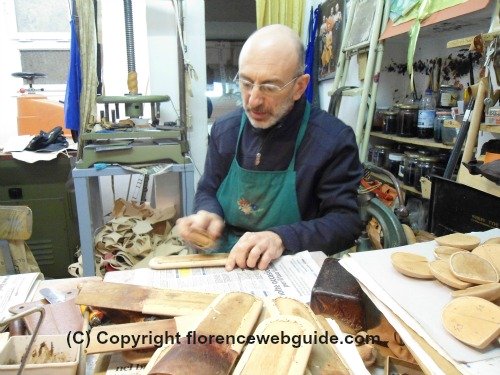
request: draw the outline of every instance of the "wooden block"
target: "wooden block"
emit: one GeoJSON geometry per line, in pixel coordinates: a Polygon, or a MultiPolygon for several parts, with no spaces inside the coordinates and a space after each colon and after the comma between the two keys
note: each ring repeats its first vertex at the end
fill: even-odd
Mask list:
{"type": "Polygon", "coordinates": [[[473,285],[473,284],[463,281],[454,276],[450,269],[449,261],[441,260],[436,260],[429,263],[430,270],[437,280],[438,280],[446,285],[450,286],[457,289],[465,289],[473,285]]]}
{"type": "Polygon", "coordinates": [[[466,251],[453,254],[450,258],[450,269],[455,276],[461,280],[475,284],[480,284],[495,283],[499,281],[499,276],[494,266],[485,259],[475,254],[466,251]]]}
{"type": "MultiPolygon", "coordinates": [[[[267,344],[255,343],[249,344],[245,350],[233,372],[234,375],[247,375],[262,374],[285,375],[302,375],[306,369],[309,356],[313,345],[304,343],[299,344],[276,342],[277,343],[268,342],[267,344]]],[[[306,320],[302,318],[294,316],[277,316],[265,320],[256,328],[255,335],[261,335],[264,337],[280,337],[284,332],[290,337],[306,337],[314,334],[314,327],[306,320]]]]}
{"type": "Polygon", "coordinates": [[[483,244],[476,247],[472,252],[472,253],[477,255],[487,260],[495,267],[496,271],[500,274],[500,244],[489,243],[487,244],[483,244]]]}
{"type": "Polygon", "coordinates": [[[238,356],[241,352],[244,343],[238,341],[230,342],[224,338],[229,336],[240,337],[247,337],[253,330],[255,323],[259,317],[263,301],[247,293],[234,292],[219,295],[206,309],[200,317],[201,321],[191,336],[181,338],[179,343],[172,345],[153,366],[149,374],[229,374],[233,367],[238,356]],[[222,338],[222,343],[215,339],[216,336],[222,338]]]}
{"type": "Polygon", "coordinates": [[[459,248],[470,251],[479,245],[481,241],[478,237],[471,235],[459,233],[455,233],[451,234],[434,238],[439,245],[445,246],[449,246],[459,248]]]}
{"type": "Polygon", "coordinates": [[[332,318],[342,325],[344,332],[350,333],[354,333],[365,328],[365,312],[363,300],[363,294],[360,286],[356,279],[333,258],[326,258],[321,268],[320,272],[312,290],[310,306],[313,312],[317,314],[332,318]]]}
{"type": "Polygon", "coordinates": [[[500,308],[493,303],[477,297],[459,297],[448,303],[443,310],[442,319],[444,325],[447,331],[459,340],[469,345],[482,350],[500,335],[500,308]]]}
{"type": "MultiPolygon", "coordinates": [[[[349,374],[349,371],[343,362],[332,344],[328,343],[315,343],[312,348],[307,365],[307,369],[311,375],[324,375],[333,374],[338,375],[349,374]]],[[[286,315],[293,315],[305,319],[311,324],[318,335],[324,335],[326,331],[310,307],[303,303],[294,299],[285,297],[280,297],[273,300],[269,308],[273,316],[286,315]]]]}
{"type": "Polygon", "coordinates": [[[391,261],[395,269],[401,273],[407,276],[415,278],[424,279],[434,279],[429,267],[429,263],[426,257],[415,254],[403,252],[396,252],[391,255],[391,261]]]}
{"type": "Polygon", "coordinates": [[[437,246],[434,250],[434,255],[439,259],[443,260],[448,261],[452,254],[456,252],[463,251],[463,249],[453,247],[449,246],[437,246]]]}
{"type": "Polygon", "coordinates": [[[168,289],[160,289],[126,284],[93,281],[84,283],[76,300],[76,304],[87,305],[97,307],[139,312],[146,314],[166,316],[172,316],[187,315],[201,313],[215,298],[216,294],[208,293],[184,291],[168,289]]]}
{"type": "Polygon", "coordinates": [[[462,290],[453,291],[451,294],[453,298],[461,297],[466,296],[473,296],[485,299],[489,301],[495,301],[500,298],[500,283],[488,283],[490,284],[485,284],[473,286],[466,289],[462,290]]]}
{"type": "Polygon", "coordinates": [[[177,318],[137,322],[132,323],[109,325],[94,327],[90,332],[89,343],[85,350],[86,354],[102,353],[118,351],[126,351],[144,349],[150,349],[156,346],[158,347],[164,344],[175,343],[181,336],[185,336],[188,331],[192,330],[196,327],[198,316],[182,316],[177,318]],[[127,342],[110,342],[109,338],[114,336],[127,338],[127,342]],[[147,336],[161,338],[162,342],[155,342],[154,339],[149,340],[147,336]],[[146,339],[140,337],[145,335],[146,339]],[[133,339],[137,339],[136,343],[133,339]]]}

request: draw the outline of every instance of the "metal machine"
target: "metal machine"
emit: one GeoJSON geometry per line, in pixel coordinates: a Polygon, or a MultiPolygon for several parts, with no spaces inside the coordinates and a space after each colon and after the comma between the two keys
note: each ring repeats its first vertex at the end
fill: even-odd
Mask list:
{"type": "Polygon", "coordinates": [[[356,251],[372,250],[373,248],[367,232],[366,227],[371,218],[375,218],[380,225],[383,233],[384,248],[388,248],[407,245],[408,243],[406,235],[401,222],[407,218],[409,214],[407,209],[403,204],[403,199],[399,183],[392,173],[369,162],[365,162],[363,165],[366,171],[371,172],[379,173],[384,175],[391,179],[391,183],[395,188],[397,192],[400,205],[396,208],[394,212],[377,198],[373,193],[366,191],[360,191],[358,197],[361,218],[363,222],[363,231],[360,237],[358,238],[356,251]]]}
{"type": "Polygon", "coordinates": [[[173,123],[166,125],[160,124],[160,104],[170,101],[169,95],[143,95],[138,92],[137,75],[135,67],[135,56],[133,30],[132,0],[124,0],[125,29],[127,49],[128,77],[127,81],[129,93],[122,96],[97,96],[96,103],[104,105],[104,109],[101,113],[101,120],[99,128],[95,126],[91,131],[82,131],[79,137],[79,147],[77,168],[88,168],[97,163],[110,163],[133,164],[168,162],[183,163],[189,162],[185,156],[189,149],[182,112],[179,124],[173,123]],[[144,113],[143,106],[150,103],[150,120],[142,118],[144,113]],[[129,119],[120,121],[120,105],[124,106],[124,113],[129,119]]]}
{"type": "Polygon", "coordinates": [[[98,96],[96,102],[104,104],[105,109],[101,115],[104,124],[108,124],[104,130],[82,133],[79,138],[83,145],[82,156],[76,164],[76,168],[87,168],[96,163],[147,163],[167,161],[178,163],[187,162],[184,156],[188,151],[188,143],[183,129],[177,126],[167,126],[159,125],[159,107],[162,102],[166,102],[170,100],[169,96],[130,94],[122,96],[98,96]],[[115,122],[119,117],[120,110],[119,105],[123,104],[125,108],[125,114],[132,119],[143,117],[143,103],[150,103],[151,111],[151,125],[137,127],[132,121],[125,123],[115,122]],[[110,111],[109,105],[114,105],[114,109],[110,111]]]}

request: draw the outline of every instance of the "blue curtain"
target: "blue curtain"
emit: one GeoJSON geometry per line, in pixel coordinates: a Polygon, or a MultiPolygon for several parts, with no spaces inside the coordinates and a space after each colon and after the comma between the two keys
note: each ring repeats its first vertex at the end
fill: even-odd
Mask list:
{"type": "Polygon", "coordinates": [[[305,63],[306,66],[305,73],[309,74],[311,78],[309,82],[308,86],[306,90],[306,97],[309,102],[312,103],[314,98],[314,90],[316,79],[316,70],[314,66],[315,48],[315,42],[321,10],[319,5],[313,12],[313,7],[311,7],[310,12],[308,31],[308,41],[306,50],[305,63]]]}
{"type": "Polygon", "coordinates": [[[79,50],[78,37],[76,29],[75,19],[73,17],[70,22],[71,30],[70,57],[70,62],[65,96],[64,109],[65,128],[78,132],[80,128],[80,96],[82,87],[81,78],[80,52],[79,50]]]}

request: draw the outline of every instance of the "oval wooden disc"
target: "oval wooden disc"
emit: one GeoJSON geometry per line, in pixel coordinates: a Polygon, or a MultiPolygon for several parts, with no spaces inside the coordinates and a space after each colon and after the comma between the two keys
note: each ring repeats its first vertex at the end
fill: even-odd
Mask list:
{"type": "Polygon", "coordinates": [[[472,286],[472,284],[461,280],[454,276],[451,272],[449,262],[444,260],[439,259],[429,263],[430,272],[441,282],[447,285],[457,289],[464,289],[472,286]]]}
{"type": "Polygon", "coordinates": [[[495,237],[491,238],[485,241],[483,244],[500,244],[500,237],[495,237]]]}
{"type": "Polygon", "coordinates": [[[485,259],[475,254],[465,251],[452,254],[450,258],[450,267],[453,274],[461,280],[475,284],[485,284],[494,282],[498,282],[498,273],[493,265],[485,259]]]}
{"type": "Polygon", "coordinates": [[[495,244],[491,243],[489,244],[484,244],[480,245],[473,250],[472,249],[472,253],[477,255],[487,260],[494,266],[498,273],[500,273],[500,244],[495,244]]]}
{"type": "Polygon", "coordinates": [[[469,345],[479,349],[484,349],[490,343],[497,338],[500,333],[500,308],[494,304],[481,298],[468,296],[454,299],[445,306],[442,313],[442,319],[445,329],[457,339],[469,345]]]}
{"type": "Polygon", "coordinates": [[[459,248],[448,246],[437,246],[434,250],[434,255],[439,259],[443,260],[448,261],[452,254],[456,252],[462,251],[464,250],[459,248]]]}
{"type": "Polygon", "coordinates": [[[423,279],[434,279],[434,276],[431,274],[428,263],[427,258],[416,254],[401,252],[396,252],[391,255],[391,260],[393,265],[396,270],[405,275],[411,277],[423,279]]]}
{"type": "Polygon", "coordinates": [[[485,284],[473,286],[463,290],[456,290],[451,293],[452,297],[455,298],[465,296],[473,296],[485,299],[489,301],[494,301],[500,298],[500,283],[491,283],[489,284],[485,284]]]}
{"type": "Polygon", "coordinates": [[[455,247],[470,251],[479,245],[481,241],[478,237],[470,235],[458,233],[451,234],[435,238],[435,240],[439,245],[455,247]]]}

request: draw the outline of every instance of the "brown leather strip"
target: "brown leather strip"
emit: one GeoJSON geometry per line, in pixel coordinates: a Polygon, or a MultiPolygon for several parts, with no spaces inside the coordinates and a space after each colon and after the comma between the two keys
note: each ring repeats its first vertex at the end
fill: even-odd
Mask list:
{"type": "Polygon", "coordinates": [[[155,365],[148,374],[151,375],[157,375],[161,374],[178,375],[207,374],[220,375],[229,374],[238,357],[238,353],[230,348],[228,344],[218,344],[214,342],[207,344],[188,342],[188,337],[180,339],[180,343],[173,346],[155,365]]]}

